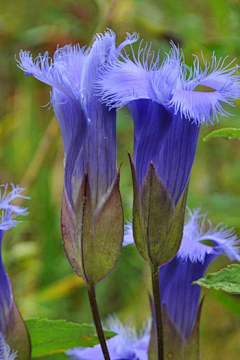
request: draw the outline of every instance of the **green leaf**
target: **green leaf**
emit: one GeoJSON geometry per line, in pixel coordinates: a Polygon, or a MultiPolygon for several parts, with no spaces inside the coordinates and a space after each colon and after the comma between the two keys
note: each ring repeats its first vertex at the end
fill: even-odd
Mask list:
{"type": "MultiPolygon", "coordinates": [[[[28,319],[26,323],[30,335],[32,346],[32,358],[37,358],[49,355],[63,353],[67,350],[76,346],[85,347],[90,347],[99,343],[94,326],[86,324],[79,324],[67,322],[64,320],[33,319],[32,319],[28,319]]],[[[113,332],[105,331],[105,337],[109,338],[115,335],[113,332]]],[[[63,357],[56,357],[56,359],[62,359],[63,357]]],[[[52,357],[53,360],[55,357],[52,357]]]]}
{"type": "Polygon", "coordinates": [[[221,129],[215,130],[213,131],[204,138],[203,141],[205,141],[205,142],[210,140],[213,138],[218,137],[222,137],[228,139],[233,139],[235,138],[240,139],[240,129],[236,128],[223,128],[221,129]]]}
{"type": "Polygon", "coordinates": [[[240,294],[240,265],[236,264],[232,264],[221,270],[215,273],[208,274],[205,278],[202,278],[192,283],[208,288],[209,289],[222,290],[232,294],[240,294]]]}

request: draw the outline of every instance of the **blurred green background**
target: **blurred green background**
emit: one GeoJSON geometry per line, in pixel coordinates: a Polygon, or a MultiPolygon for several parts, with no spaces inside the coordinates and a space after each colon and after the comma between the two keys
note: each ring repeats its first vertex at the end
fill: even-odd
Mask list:
{"type": "MultiPolygon", "coordinates": [[[[14,58],[20,49],[29,50],[35,55],[48,50],[52,55],[56,47],[71,43],[90,44],[95,33],[111,27],[116,33],[118,42],[124,39],[126,32],[139,32],[144,40],[152,42],[154,49],[168,50],[171,39],[184,49],[186,60],[190,65],[193,59],[192,54],[199,55],[202,51],[208,60],[214,50],[218,57],[240,58],[240,4],[238,0],[186,0],[182,1],[168,0],[74,0],[49,1],[45,0],[0,0],[0,105],[0,173],[1,183],[12,182],[26,187],[26,193],[32,199],[23,203],[29,207],[30,213],[19,226],[6,234],[3,245],[3,255],[7,270],[11,278],[15,298],[24,318],[35,317],[64,318],[70,321],[92,322],[85,287],[73,272],[65,257],[62,247],[60,229],[60,211],[63,177],[63,154],[62,143],[57,123],[49,104],[49,87],[32,78],[25,78],[23,72],[18,69],[14,58]]],[[[191,178],[188,204],[191,208],[201,205],[203,212],[208,212],[209,218],[216,224],[220,222],[234,227],[240,237],[240,141],[234,140],[214,139],[206,143],[201,140],[214,128],[207,126],[202,126],[195,162],[191,178]]],[[[122,320],[139,327],[150,314],[148,300],[150,285],[148,268],[138,255],[133,246],[124,249],[118,264],[110,276],[97,286],[97,292],[101,314],[106,317],[108,313],[116,312],[122,320]]],[[[240,298],[216,292],[204,291],[205,296],[201,326],[201,351],[203,360],[238,359],[240,351],[240,298]]],[[[132,151],[132,123],[125,109],[118,112],[118,165],[123,161],[121,185],[126,220],[131,217],[132,190],[126,148],[132,151]]],[[[221,119],[214,129],[230,126],[240,127],[240,102],[230,111],[236,116],[226,119],[221,119]]],[[[216,271],[229,262],[222,257],[213,264],[208,271],[216,271]]]]}

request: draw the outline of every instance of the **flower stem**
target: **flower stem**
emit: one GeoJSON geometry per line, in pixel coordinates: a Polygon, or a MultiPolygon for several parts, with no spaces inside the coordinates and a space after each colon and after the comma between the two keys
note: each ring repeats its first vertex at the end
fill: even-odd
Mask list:
{"type": "Polygon", "coordinates": [[[160,293],[159,282],[159,266],[153,265],[151,266],[152,282],[152,286],[154,301],[155,313],[157,332],[157,336],[158,356],[158,360],[164,360],[164,355],[163,334],[163,328],[162,324],[161,307],[160,293]]]}
{"type": "Polygon", "coordinates": [[[91,309],[95,325],[99,340],[105,360],[110,360],[110,358],[105,339],[103,331],[100,317],[97,303],[96,298],[95,285],[93,284],[87,284],[88,294],[91,307],[91,309]]]}

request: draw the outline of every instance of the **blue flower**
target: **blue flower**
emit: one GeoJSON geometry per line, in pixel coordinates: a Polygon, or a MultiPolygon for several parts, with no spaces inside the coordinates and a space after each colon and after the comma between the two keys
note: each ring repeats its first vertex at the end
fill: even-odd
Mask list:
{"type": "Polygon", "coordinates": [[[167,313],[182,339],[184,341],[188,340],[192,332],[195,323],[198,310],[201,287],[197,285],[192,285],[192,282],[202,277],[209,264],[220,255],[225,255],[231,260],[235,260],[240,261],[240,249],[238,245],[240,241],[234,233],[233,229],[229,229],[221,224],[215,227],[208,220],[206,229],[206,214],[200,214],[200,208],[192,212],[189,209],[189,220],[184,227],[182,243],[178,252],[174,259],[161,267],[159,271],[161,300],[162,305],[165,304],[167,313]]]}
{"type": "Polygon", "coordinates": [[[213,53],[210,63],[203,59],[203,69],[197,56],[194,60],[192,69],[185,64],[183,52],[173,44],[171,50],[160,64],[160,55],[154,60],[154,54],[148,45],[144,48],[140,45],[137,57],[132,50],[132,61],[127,54],[123,55],[120,60],[113,61],[105,66],[102,70],[97,82],[97,93],[103,102],[111,108],[120,107],[127,105],[131,112],[134,123],[134,160],[138,186],[140,191],[151,162],[152,162],[158,175],[169,192],[173,202],[176,205],[184,190],[189,180],[191,170],[194,159],[199,132],[200,124],[208,122],[212,124],[219,115],[225,116],[229,115],[222,104],[232,105],[232,100],[236,100],[240,95],[240,86],[239,77],[236,73],[238,66],[231,63],[226,66],[226,58],[217,60],[213,53]]]}
{"type": "MultiPolygon", "coordinates": [[[[107,345],[109,353],[111,360],[118,360],[122,359],[127,360],[148,360],[148,349],[150,338],[150,323],[142,330],[139,336],[137,334],[135,329],[132,329],[127,326],[122,325],[117,317],[109,317],[107,324],[107,328],[112,331],[118,334],[112,338],[107,341],[107,345]]],[[[67,351],[67,355],[71,355],[71,359],[80,360],[104,360],[100,346],[101,345],[96,345],[91,348],[77,348],[67,351]]]]}
{"type": "Polygon", "coordinates": [[[2,258],[2,243],[4,232],[17,225],[20,221],[16,220],[16,217],[20,215],[27,215],[27,209],[17,205],[13,205],[11,202],[18,198],[29,199],[21,194],[24,189],[23,189],[18,186],[11,185],[12,189],[8,193],[8,185],[0,185],[0,208],[1,212],[0,219],[0,282],[1,286],[0,297],[0,359],[15,359],[16,353],[10,354],[10,350],[9,346],[16,351],[21,359],[30,359],[30,342],[27,330],[23,321],[14,302],[10,281],[5,270],[2,258]],[[4,337],[7,344],[4,343],[4,337]]]}
{"type": "Polygon", "coordinates": [[[8,185],[0,185],[0,208],[1,212],[0,225],[0,282],[1,286],[0,299],[0,331],[4,331],[9,314],[9,312],[11,309],[13,300],[12,296],[11,285],[5,270],[2,259],[1,252],[2,243],[4,232],[15,226],[20,222],[15,219],[18,215],[27,215],[27,209],[16,205],[12,205],[11,202],[17,198],[22,198],[27,199],[25,196],[21,195],[23,189],[17,186],[12,185],[12,189],[8,194],[8,185]]]}
{"type": "Polygon", "coordinates": [[[78,45],[72,46],[68,45],[55,51],[53,59],[50,59],[47,51],[43,56],[39,55],[34,61],[29,52],[20,51],[20,60],[17,64],[27,75],[31,75],[52,87],[51,98],[51,103],[61,130],[63,140],[65,160],[64,192],[62,206],[62,232],[64,248],[69,261],[78,275],[83,277],[85,281],[95,283],[103,278],[112,268],[120,255],[123,235],[123,217],[121,199],[119,189],[119,175],[116,165],[116,110],[109,111],[108,107],[100,103],[98,98],[95,94],[95,82],[101,67],[110,62],[116,60],[120,52],[126,45],[136,41],[136,36],[130,36],[116,48],[115,41],[115,35],[112,31],[108,31],[103,35],[96,35],[91,48],[82,48],[78,45]],[[100,268],[93,269],[92,263],[99,263],[100,268]],[[115,247],[110,245],[111,240],[115,247]]]}
{"type": "Polygon", "coordinates": [[[5,343],[3,334],[0,331],[0,359],[3,360],[13,360],[17,358],[18,357],[17,352],[11,352],[11,350],[9,346],[5,343]]]}

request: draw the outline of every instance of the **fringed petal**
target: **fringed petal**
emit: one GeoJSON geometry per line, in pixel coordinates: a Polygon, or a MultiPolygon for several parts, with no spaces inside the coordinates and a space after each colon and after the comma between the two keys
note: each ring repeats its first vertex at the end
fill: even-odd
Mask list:
{"type": "Polygon", "coordinates": [[[206,62],[203,57],[204,69],[201,68],[198,57],[195,57],[192,68],[187,67],[183,62],[182,67],[182,85],[176,87],[171,100],[168,105],[173,107],[175,113],[178,113],[194,122],[199,123],[207,122],[211,123],[220,116],[229,116],[230,114],[224,109],[223,104],[234,106],[232,102],[240,96],[240,77],[237,75],[238,65],[233,66],[233,61],[229,64],[225,66],[226,58],[217,60],[213,54],[211,63],[206,62]]]}
{"type": "Polygon", "coordinates": [[[31,75],[43,82],[62,92],[74,101],[79,98],[81,73],[83,64],[88,53],[88,50],[77,45],[73,46],[67,45],[55,51],[53,59],[50,58],[48,52],[45,52],[44,55],[39,54],[34,61],[32,55],[29,51],[22,51],[21,49],[19,56],[20,60],[17,59],[18,67],[25,72],[26,76],[31,75]]]}
{"type": "Polygon", "coordinates": [[[28,199],[30,198],[22,195],[20,194],[25,190],[17,185],[17,186],[11,184],[12,189],[9,193],[8,190],[8,184],[4,185],[0,185],[0,210],[3,210],[2,211],[0,219],[0,230],[7,230],[17,225],[20,221],[14,220],[17,216],[21,215],[24,216],[28,214],[27,209],[17,205],[12,205],[11,202],[18,198],[28,199]]]}
{"type": "Polygon", "coordinates": [[[177,256],[184,261],[188,259],[192,262],[199,262],[204,263],[208,255],[226,255],[231,260],[235,260],[240,261],[240,250],[239,246],[240,240],[238,240],[233,228],[229,229],[221,224],[213,227],[210,221],[207,222],[209,228],[206,228],[206,218],[207,214],[199,214],[200,208],[194,211],[189,211],[189,222],[185,225],[183,235],[182,243],[177,256]],[[211,241],[213,246],[207,245],[204,241],[211,241]]]}

